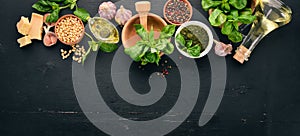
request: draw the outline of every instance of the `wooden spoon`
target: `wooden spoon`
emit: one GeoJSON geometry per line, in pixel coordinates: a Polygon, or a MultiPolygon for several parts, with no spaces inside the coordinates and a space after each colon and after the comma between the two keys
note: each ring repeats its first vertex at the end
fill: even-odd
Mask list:
{"type": "Polygon", "coordinates": [[[140,20],[140,23],[145,29],[147,32],[147,17],[149,12],[151,8],[151,3],[148,1],[139,1],[141,2],[136,2],[135,5],[136,11],[138,12],[140,20]]]}

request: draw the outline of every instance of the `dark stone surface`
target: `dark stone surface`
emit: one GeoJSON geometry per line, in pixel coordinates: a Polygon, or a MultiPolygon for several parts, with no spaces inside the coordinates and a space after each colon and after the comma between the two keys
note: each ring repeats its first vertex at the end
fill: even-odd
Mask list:
{"type": "MultiPolygon", "coordinates": [[[[198,135],[209,136],[298,136],[300,127],[300,83],[300,65],[299,61],[300,57],[299,35],[300,29],[300,1],[292,0],[283,1],[293,9],[293,19],[287,26],[280,28],[266,36],[252,54],[250,61],[243,65],[238,64],[231,56],[226,57],[227,65],[227,83],[225,93],[221,105],[212,120],[203,127],[198,127],[198,120],[202,110],[204,100],[208,92],[202,94],[192,113],[181,126],[168,135],[173,136],[194,136],[198,135]]],[[[68,48],[61,44],[48,48],[44,47],[41,41],[35,41],[30,46],[20,49],[16,40],[21,36],[17,31],[15,25],[21,16],[29,16],[34,10],[30,7],[36,0],[9,0],[1,1],[0,8],[1,25],[0,42],[0,86],[0,136],[17,136],[21,135],[30,136],[96,136],[105,135],[89,121],[79,107],[73,88],[72,79],[71,59],[62,60],[60,56],[60,48],[68,48]]],[[[130,117],[132,113],[141,112],[141,116],[135,115],[141,120],[148,120],[159,116],[169,109],[176,100],[178,94],[176,90],[170,93],[170,102],[165,105],[155,106],[150,110],[133,107],[123,107],[121,101],[115,100],[108,91],[105,95],[107,103],[123,117],[130,117]]],[[[92,0],[79,0],[78,5],[86,9],[95,15],[100,1],[92,0]]],[[[105,79],[111,74],[99,68],[96,72],[97,82],[109,82],[105,79]]],[[[198,61],[201,77],[209,75],[209,62],[201,66],[198,61]]],[[[109,63],[105,58],[111,54],[98,54],[99,61],[95,63],[97,67],[109,63]]],[[[190,3],[203,14],[208,15],[200,8],[201,1],[194,0],[190,3]]],[[[143,85],[133,85],[135,89],[143,89],[143,85]]],[[[202,82],[201,86],[207,86],[210,82],[202,82]]],[[[206,56],[202,61],[207,62],[206,56]]],[[[107,87],[109,91],[114,87],[107,87]]],[[[69,13],[65,10],[62,14],[69,13]]],[[[219,33],[220,29],[214,28],[219,33]]],[[[221,39],[225,38],[220,35],[221,39]]]]}

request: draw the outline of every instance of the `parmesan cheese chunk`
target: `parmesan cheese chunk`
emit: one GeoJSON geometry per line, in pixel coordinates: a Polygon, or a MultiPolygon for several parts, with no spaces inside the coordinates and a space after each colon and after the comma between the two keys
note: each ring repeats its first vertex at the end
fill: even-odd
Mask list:
{"type": "Polygon", "coordinates": [[[31,27],[29,31],[28,36],[32,39],[42,40],[42,35],[43,29],[42,31],[43,23],[43,16],[39,14],[35,13],[32,13],[30,24],[31,24],[31,27]]]}
{"type": "Polygon", "coordinates": [[[17,25],[17,29],[19,33],[23,35],[27,35],[28,34],[31,27],[31,26],[27,17],[22,16],[20,20],[17,24],[16,27],[17,25]]]}
{"type": "Polygon", "coordinates": [[[23,37],[18,39],[17,41],[20,45],[20,47],[23,47],[29,44],[31,44],[31,40],[29,36],[25,36],[23,37]]]}

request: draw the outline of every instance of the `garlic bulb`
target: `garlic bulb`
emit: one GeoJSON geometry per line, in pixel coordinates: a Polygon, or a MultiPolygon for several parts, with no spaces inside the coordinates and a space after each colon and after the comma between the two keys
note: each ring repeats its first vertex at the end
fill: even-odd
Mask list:
{"type": "Polygon", "coordinates": [[[109,1],[107,2],[103,2],[103,3],[99,5],[98,14],[99,12],[100,17],[110,20],[110,19],[114,18],[114,17],[116,13],[116,8],[115,4],[109,1]]]}
{"type": "Polygon", "coordinates": [[[215,53],[219,56],[225,56],[229,54],[231,54],[232,49],[232,45],[230,44],[223,44],[225,43],[215,41],[216,44],[214,50],[215,48],[215,53]]]}
{"type": "Polygon", "coordinates": [[[129,10],[124,8],[123,5],[121,5],[117,12],[115,17],[115,21],[120,25],[124,25],[132,16],[132,12],[129,10]]]}

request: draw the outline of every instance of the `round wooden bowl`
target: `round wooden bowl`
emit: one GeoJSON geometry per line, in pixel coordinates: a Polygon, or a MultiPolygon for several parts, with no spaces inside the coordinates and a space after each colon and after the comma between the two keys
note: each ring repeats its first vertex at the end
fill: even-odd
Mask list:
{"type": "MultiPolygon", "coordinates": [[[[134,15],[124,26],[122,31],[122,35],[121,37],[123,45],[126,48],[128,48],[135,45],[137,41],[141,40],[141,39],[136,33],[135,29],[134,24],[140,24],[140,21],[138,13],[137,15],[134,15]]],[[[155,39],[156,38],[158,38],[160,33],[157,33],[161,31],[163,27],[167,25],[167,24],[161,17],[157,15],[152,13],[148,13],[147,22],[147,30],[151,30],[151,28],[152,26],[155,33],[154,34],[155,39]]]]}
{"type": "Polygon", "coordinates": [[[193,8],[188,0],[180,0],[187,4],[188,7],[190,11],[190,16],[189,14],[188,20],[184,21],[186,22],[180,23],[175,23],[169,20],[166,16],[166,8],[168,3],[171,2],[172,2],[172,0],[168,0],[165,4],[163,10],[163,14],[166,21],[171,24],[178,26],[184,23],[189,21],[192,17],[193,12],[193,8]]]}
{"type": "Polygon", "coordinates": [[[63,44],[70,45],[74,45],[80,42],[82,39],[84,35],[85,29],[84,30],[84,25],[80,18],[77,17],[77,16],[70,14],[66,14],[68,15],[65,15],[59,18],[55,25],[55,26],[54,30],[57,37],[59,41],[63,43],[63,44]],[[75,36],[78,37],[75,41],[71,42],[66,42],[62,39],[63,38],[58,36],[60,32],[61,33],[68,35],[72,35],[72,33],[69,33],[65,31],[60,31],[61,27],[59,25],[64,19],[68,18],[69,17],[79,20],[79,24],[76,23],[78,22],[72,22],[71,20],[70,24],[78,27],[78,26],[83,28],[81,33],[75,36]]]}

